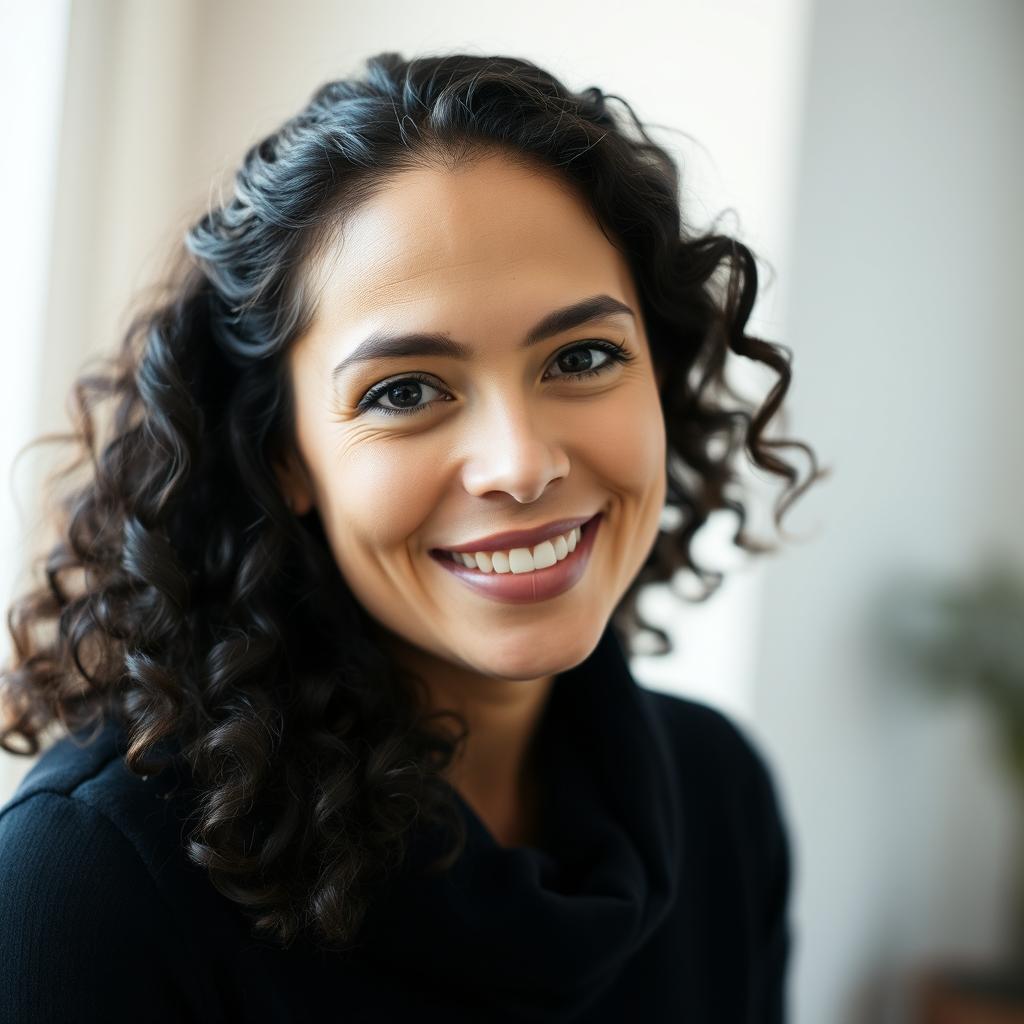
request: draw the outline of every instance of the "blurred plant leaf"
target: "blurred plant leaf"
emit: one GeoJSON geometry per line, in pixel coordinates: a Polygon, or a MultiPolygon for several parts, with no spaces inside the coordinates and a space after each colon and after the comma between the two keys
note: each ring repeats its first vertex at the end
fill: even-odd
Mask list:
{"type": "Polygon", "coordinates": [[[1018,783],[1024,786],[1024,575],[1007,559],[990,559],[972,579],[956,582],[930,583],[919,580],[904,582],[890,594],[883,611],[883,642],[913,663],[920,681],[938,694],[971,693],[982,700],[993,717],[1003,743],[1003,752],[1018,783]]]}

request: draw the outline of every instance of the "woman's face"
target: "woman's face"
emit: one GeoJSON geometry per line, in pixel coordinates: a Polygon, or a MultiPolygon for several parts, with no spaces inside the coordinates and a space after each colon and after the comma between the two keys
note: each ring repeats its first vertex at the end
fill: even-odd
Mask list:
{"type": "Polygon", "coordinates": [[[295,400],[298,453],[281,472],[282,484],[297,515],[316,508],[340,571],[362,606],[394,637],[398,648],[487,677],[530,680],[567,670],[588,656],[655,541],[665,497],[665,427],[638,298],[625,260],[604,236],[583,202],[549,177],[493,156],[467,170],[407,170],[347,221],[344,237],[314,268],[320,303],[313,325],[288,351],[295,400]],[[430,553],[498,533],[601,514],[582,576],[556,596],[510,603],[469,586],[430,553]],[[352,359],[367,339],[408,333],[445,335],[466,353],[463,359],[439,353],[352,359]],[[523,346],[534,328],[554,311],[602,295],[633,310],[602,315],[523,346]],[[618,363],[593,341],[622,345],[632,360],[618,363]]]}

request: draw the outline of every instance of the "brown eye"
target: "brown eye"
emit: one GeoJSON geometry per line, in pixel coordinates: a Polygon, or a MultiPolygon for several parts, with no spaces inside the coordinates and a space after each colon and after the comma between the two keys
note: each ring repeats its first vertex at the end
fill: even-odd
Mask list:
{"type": "Polygon", "coordinates": [[[418,412],[427,407],[430,403],[423,405],[416,404],[418,400],[424,397],[423,392],[424,388],[440,392],[438,388],[420,376],[412,375],[380,383],[371,388],[357,406],[360,413],[370,410],[378,410],[388,415],[400,415],[418,412]],[[382,398],[386,399],[391,405],[380,404],[382,398]]]}
{"type": "Polygon", "coordinates": [[[600,339],[575,345],[557,354],[555,358],[555,365],[565,371],[555,378],[578,379],[596,375],[618,363],[629,362],[634,357],[619,345],[600,339]],[[594,366],[595,357],[591,353],[596,351],[602,354],[594,366]]]}
{"type": "MultiPolygon", "coordinates": [[[[420,373],[407,375],[378,383],[367,392],[357,405],[358,413],[379,411],[387,415],[405,415],[417,413],[436,404],[436,400],[418,404],[424,396],[423,389],[434,390],[443,396],[439,401],[450,401],[450,396],[420,373]],[[382,404],[382,399],[391,404],[382,404]]],[[[546,375],[545,379],[578,380],[599,374],[619,363],[628,363],[635,357],[620,345],[600,338],[570,346],[556,354],[553,364],[563,371],[552,377],[546,375]],[[595,350],[601,354],[597,357],[590,354],[595,350]]]]}

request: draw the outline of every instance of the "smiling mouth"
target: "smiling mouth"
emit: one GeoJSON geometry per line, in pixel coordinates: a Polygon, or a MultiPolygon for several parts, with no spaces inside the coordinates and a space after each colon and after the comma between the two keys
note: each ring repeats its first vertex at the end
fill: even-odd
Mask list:
{"type": "Polygon", "coordinates": [[[450,561],[462,568],[484,575],[520,575],[540,572],[556,566],[570,557],[582,540],[583,532],[599,517],[600,512],[586,522],[531,546],[522,546],[505,549],[470,552],[456,552],[443,549],[431,549],[430,554],[439,560],[450,561]]]}
{"type": "MultiPolygon", "coordinates": [[[[516,563],[503,572],[499,552],[485,553],[499,556],[498,572],[494,568],[494,557],[491,558],[491,572],[478,566],[474,557],[472,566],[467,566],[460,557],[456,559],[451,552],[434,549],[429,552],[440,566],[472,590],[493,601],[510,604],[522,604],[549,601],[573,589],[585,576],[603,515],[599,513],[579,527],[580,538],[562,558],[558,557],[560,551],[551,552],[554,546],[550,541],[534,546],[541,548],[539,569],[524,558],[532,553],[520,548],[522,555],[512,555],[516,563]]],[[[568,541],[562,540],[568,550],[568,541]]]]}

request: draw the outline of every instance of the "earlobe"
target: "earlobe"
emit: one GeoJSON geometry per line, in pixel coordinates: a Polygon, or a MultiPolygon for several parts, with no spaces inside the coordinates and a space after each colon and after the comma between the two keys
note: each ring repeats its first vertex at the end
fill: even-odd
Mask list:
{"type": "Polygon", "coordinates": [[[652,360],[652,366],[656,382],[657,388],[660,391],[663,385],[665,377],[665,367],[656,360],[652,360]]]}
{"type": "Polygon", "coordinates": [[[308,473],[295,452],[290,452],[283,457],[274,460],[273,466],[283,499],[290,510],[298,517],[306,515],[313,506],[312,496],[308,473]]]}

